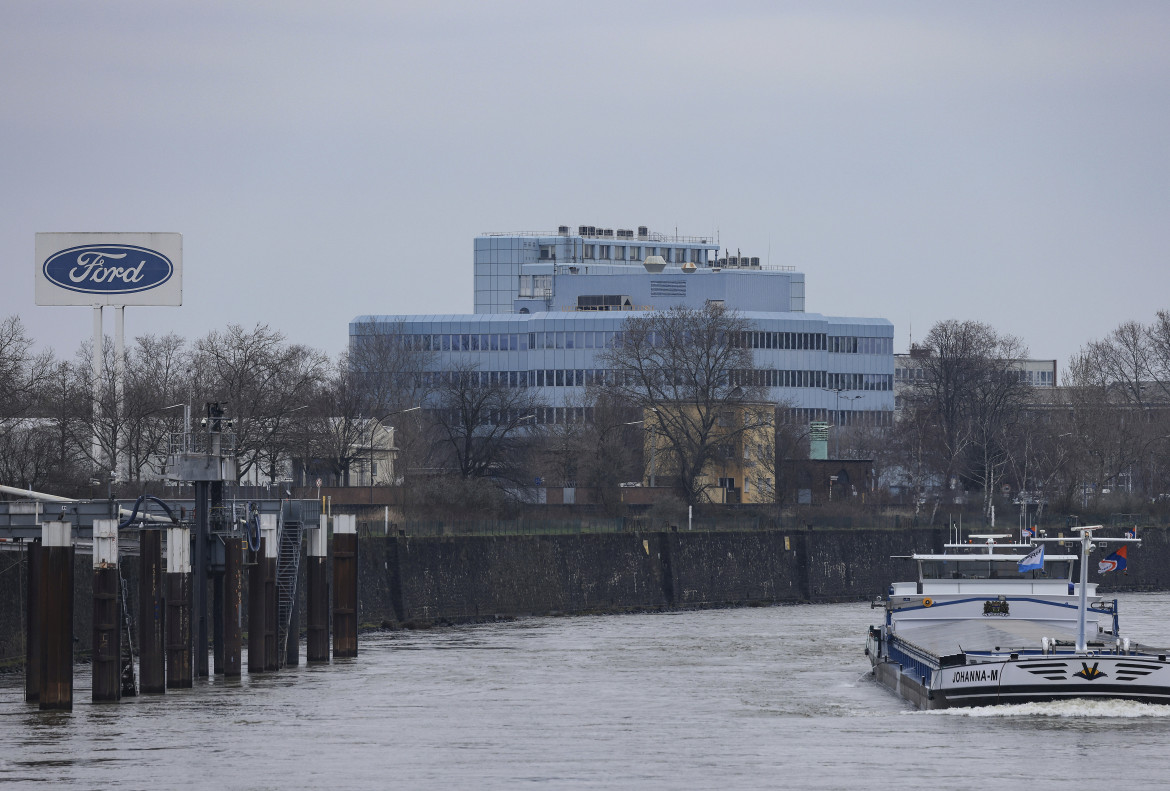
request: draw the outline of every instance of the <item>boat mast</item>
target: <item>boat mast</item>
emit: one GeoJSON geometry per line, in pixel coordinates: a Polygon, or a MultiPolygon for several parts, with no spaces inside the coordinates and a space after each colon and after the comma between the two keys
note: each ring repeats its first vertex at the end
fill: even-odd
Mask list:
{"type": "Polygon", "coordinates": [[[1087,575],[1089,553],[1091,546],[1091,532],[1093,528],[1079,528],[1081,532],[1081,547],[1079,591],[1077,637],[1075,650],[1078,654],[1085,653],[1087,648],[1086,643],[1085,630],[1087,606],[1087,575]]]}
{"type": "MultiPolygon", "coordinates": [[[[1081,550],[1079,566],[1079,596],[1076,645],[1075,649],[1078,654],[1087,652],[1087,645],[1085,632],[1087,608],[1088,560],[1093,544],[1093,531],[1102,528],[1101,524],[1092,526],[1083,526],[1072,528],[1081,534],[1080,542],[1081,550]]],[[[1117,538],[1096,538],[1097,543],[1114,543],[1123,544],[1128,543],[1141,544],[1141,539],[1117,538]]],[[[1063,543],[1069,539],[1062,538],[1034,538],[1031,543],[1063,543]]]]}

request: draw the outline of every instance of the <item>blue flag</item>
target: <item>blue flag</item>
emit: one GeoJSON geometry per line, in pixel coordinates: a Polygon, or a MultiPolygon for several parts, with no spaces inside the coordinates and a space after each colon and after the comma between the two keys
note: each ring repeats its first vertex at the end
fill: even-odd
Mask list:
{"type": "Polygon", "coordinates": [[[1028,571],[1042,569],[1044,564],[1044,544],[1039,544],[1027,555],[1019,562],[1018,569],[1021,573],[1028,571]]]}

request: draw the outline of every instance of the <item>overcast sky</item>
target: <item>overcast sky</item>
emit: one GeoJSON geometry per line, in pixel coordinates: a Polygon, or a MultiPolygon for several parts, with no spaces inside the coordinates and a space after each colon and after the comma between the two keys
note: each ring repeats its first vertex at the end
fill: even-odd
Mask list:
{"type": "Polygon", "coordinates": [[[0,5],[0,316],[18,313],[39,341],[69,356],[92,331],[90,309],[34,306],[34,234],[39,231],[178,231],[184,239],[184,305],[127,310],[127,336],[174,331],[193,337],[229,323],[264,323],[333,354],[344,348],[348,321],[360,314],[471,312],[473,236],[486,231],[552,231],[564,223],[718,236],[725,247],[806,272],[808,312],[890,319],[900,352],[942,318],[977,319],[1025,340],[1033,356],[1061,360],[1129,318],[1147,322],[1170,303],[1167,251],[1170,219],[1170,3],[480,2],[60,2],[8,0],[0,5]]]}

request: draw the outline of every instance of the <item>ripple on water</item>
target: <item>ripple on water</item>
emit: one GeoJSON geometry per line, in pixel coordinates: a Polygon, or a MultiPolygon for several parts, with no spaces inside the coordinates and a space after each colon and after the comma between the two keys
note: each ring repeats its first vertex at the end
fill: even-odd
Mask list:
{"type": "Polygon", "coordinates": [[[965,708],[956,708],[922,712],[909,712],[914,714],[974,717],[1031,717],[1035,716],[1057,718],[1091,718],[1095,719],[1116,718],[1124,719],[1145,718],[1170,718],[1170,706],[1119,700],[1072,699],[1060,701],[1027,703],[965,708]]]}

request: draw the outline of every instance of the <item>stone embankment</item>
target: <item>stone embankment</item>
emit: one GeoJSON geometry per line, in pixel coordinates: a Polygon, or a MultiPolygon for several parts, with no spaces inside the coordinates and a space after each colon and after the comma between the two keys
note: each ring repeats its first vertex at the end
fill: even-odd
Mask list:
{"type": "MultiPolygon", "coordinates": [[[[359,551],[359,623],[364,627],[408,628],[530,615],[597,613],[810,602],[864,601],[882,593],[892,579],[910,577],[916,571],[908,561],[895,558],[916,551],[942,551],[946,528],[863,529],[811,528],[787,530],[628,532],[566,535],[363,537],[359,551]]],[[[1100,583],[1102,592],[1170,589],[1170,549],[1165,528],[1142,530],[1143,546],[1130,552],[1128,574],[1098,575],[1094,561],[1089,578],[1100,583]]],[[[23,662],[23,621],[25,606],[23,560],[18,553],[3,553],[7,568],[0,576],[0,659],[9,666],[23,662]]],[[[90,632],[90,557],[77,557],[75,631],[79,652],[87,651],[90,632]]],[[[122,566],[131,612],[136,612],[137,563],[132,558],[122,566]]]]}

